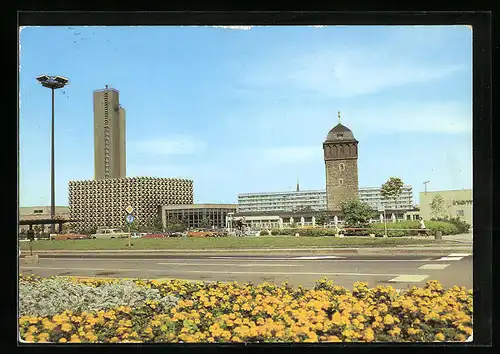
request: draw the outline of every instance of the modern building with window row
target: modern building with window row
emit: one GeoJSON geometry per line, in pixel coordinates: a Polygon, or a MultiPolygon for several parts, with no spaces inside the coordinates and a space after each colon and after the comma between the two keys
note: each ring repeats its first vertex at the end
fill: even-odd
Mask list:
{"type": "Polygon", "coordinates": [[[283,211],[295,211],[304,208],[316,211],[322,210],[326,210],[327,205],[326,192],[321,190],[311,190],[307,191],[274,192],[266,193],[256,193],[238,194],[238,212],[252,212],[283,211]]]}
{"type": "MultiPolygon", "coordinates": [[[[272,192],[268,193],[250,193],[238,195],[238,212],[258,212],[281,211],[293,211],[306,210],[319,211],[327,209],[327,196],[325,190],[311,190],[307,191],[272,192]]],[[[370,205],[374,210],[383,204],[387,209],[404,210],[411,210],[413,207],[413,193],[412,186],[405,185],[401,194],[395,201],[387,201],[383,199],[380,193],[380,187],[359,188],[358,192],[358,196],[361,201],[370,205]]]]}
{"type": "Polygon", "coordinates": [[[160,207],[164,205],[187,204],[193,204],[193,181],[185,179],[142,177],[106,179],[79,181],[69,181],[69,208],[70,218],[74,220],[82,220],[71,225],[77,230],[83,230],[95,227],[125,227],[126,208],[130,206],[134,209],[133,213],[137,225],[144,226],[152,225],[158,219],[160,207]]]}
{"type": "Polygon", "coordinates": [[[182,205],[166,205],[161,207],[161,215],[164,228],[166,228],[168,224],[174,223],[183,223],[186,227],[191,228],[211,227],[220,228],[226,227],[226,216],[231,213],[235,213],[237,209],[237,205],[233,204],[186,204],[182,205]]]}
{"type": "Polygon", "coordinates": [[[411,185],[407,185],[403,186],[402,191],[400,195],[395,201],[391,200],[386,200],[381,196],[381,187],[365,187],[359,189],[359,200],[368,204],[373,208],[376,209],[381,206],[385,206],[387,209],[404,210],[408,210],[413,209],[413,190],[411,185]]]}

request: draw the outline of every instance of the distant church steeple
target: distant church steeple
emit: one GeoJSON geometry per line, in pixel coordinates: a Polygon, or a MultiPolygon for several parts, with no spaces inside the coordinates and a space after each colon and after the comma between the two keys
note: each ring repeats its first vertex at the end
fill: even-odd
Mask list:
{"type": "Polygon", "coordinates": [[[340,111],[338,111],[338,119],[339,125],[341,122],[341,118],[340,111]]]}
{"type": "Polygon", "coordinates": [[[296,193],[297,192],[301,191],[300,190],[299,185],[299,178],[297,175],[296,193]]]}

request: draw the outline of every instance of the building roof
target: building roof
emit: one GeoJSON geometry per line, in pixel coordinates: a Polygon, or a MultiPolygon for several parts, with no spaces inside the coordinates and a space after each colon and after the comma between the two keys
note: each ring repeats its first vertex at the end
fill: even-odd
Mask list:
{"type": "Polygon", "coordinates": [[[43,219],[27,219],[21,220],[19,221],[19,225],[32,225],[51,224],[63,223],[74,222],[78,222],[83,220],[65,219],[55,219],[45,218],[43,219]]]}
{"type": "Polygon", "coordinates": [[[337,124],[337,125],[330,130],[325,141],[326,142],[341,142],[343,141],[358,142],[355,138],[351,130],[345,126],[340,123],[337,124]]]}
{"type": "Polygon", "coordinates": [[[238,205],[236,204],[184,204],[182,205],[164,205],[163,208],[167,210],[188,209],[207,209],[212,208],[217,209],[237,209],[238,205]]]}
{"type": "Polygon", "coordinates": [[[320,214],[335,213],[334,211],[328,212],[323,210],[321,211],[286,211],[280,210],[282,211],[276,210],[278,211],[270,211],[242,212],[238,212],[232,215],[236,217],[249,216],[279,216],[283,218],[288,218],[293,217],[295,218],[316,216],[320,214]]]}
{"type": "MultiPolygon", "coordinates": [[[[20,220],[23,221],[35,221],[52,219],[46,214],[41,214],[39,215],[20,215],[20,220]]],[[[69,214],[61,214],[59,215],[55,215],[54,220],[59,220],[64,221],[69,220],[69,214]]]]}

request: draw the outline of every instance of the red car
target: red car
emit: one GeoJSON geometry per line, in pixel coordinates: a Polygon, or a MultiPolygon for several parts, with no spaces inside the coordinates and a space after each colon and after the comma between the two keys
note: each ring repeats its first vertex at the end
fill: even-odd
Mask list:
{"type": "Polygon", "coordinates": [[[53,240],[71,240],[84,239],[88,239],[88,237],[87,235],[71,233],[69,234],[61,234],[50,236],[50,239],[53,240]]]}

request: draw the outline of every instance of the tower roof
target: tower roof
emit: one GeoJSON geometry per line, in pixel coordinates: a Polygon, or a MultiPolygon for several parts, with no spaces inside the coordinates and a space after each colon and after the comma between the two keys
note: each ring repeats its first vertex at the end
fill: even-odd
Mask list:
{"type": "Polygon", "coordinates": [[[338,112],[338,116],[339,122],[336,126],[331,129],[328,134],[325,142],[332,142],[353,141],[357,142],[351,130],[345,126],[340,123],[340,112],[338,112]]]}
{"type": "Polygon", "coordinates": [[[329,142],[354,141],[358,142],[357,141],[354,136],[351,130],[345,126],[340,123],[330,130],[328,134],[325,142],[329,142]]]}

